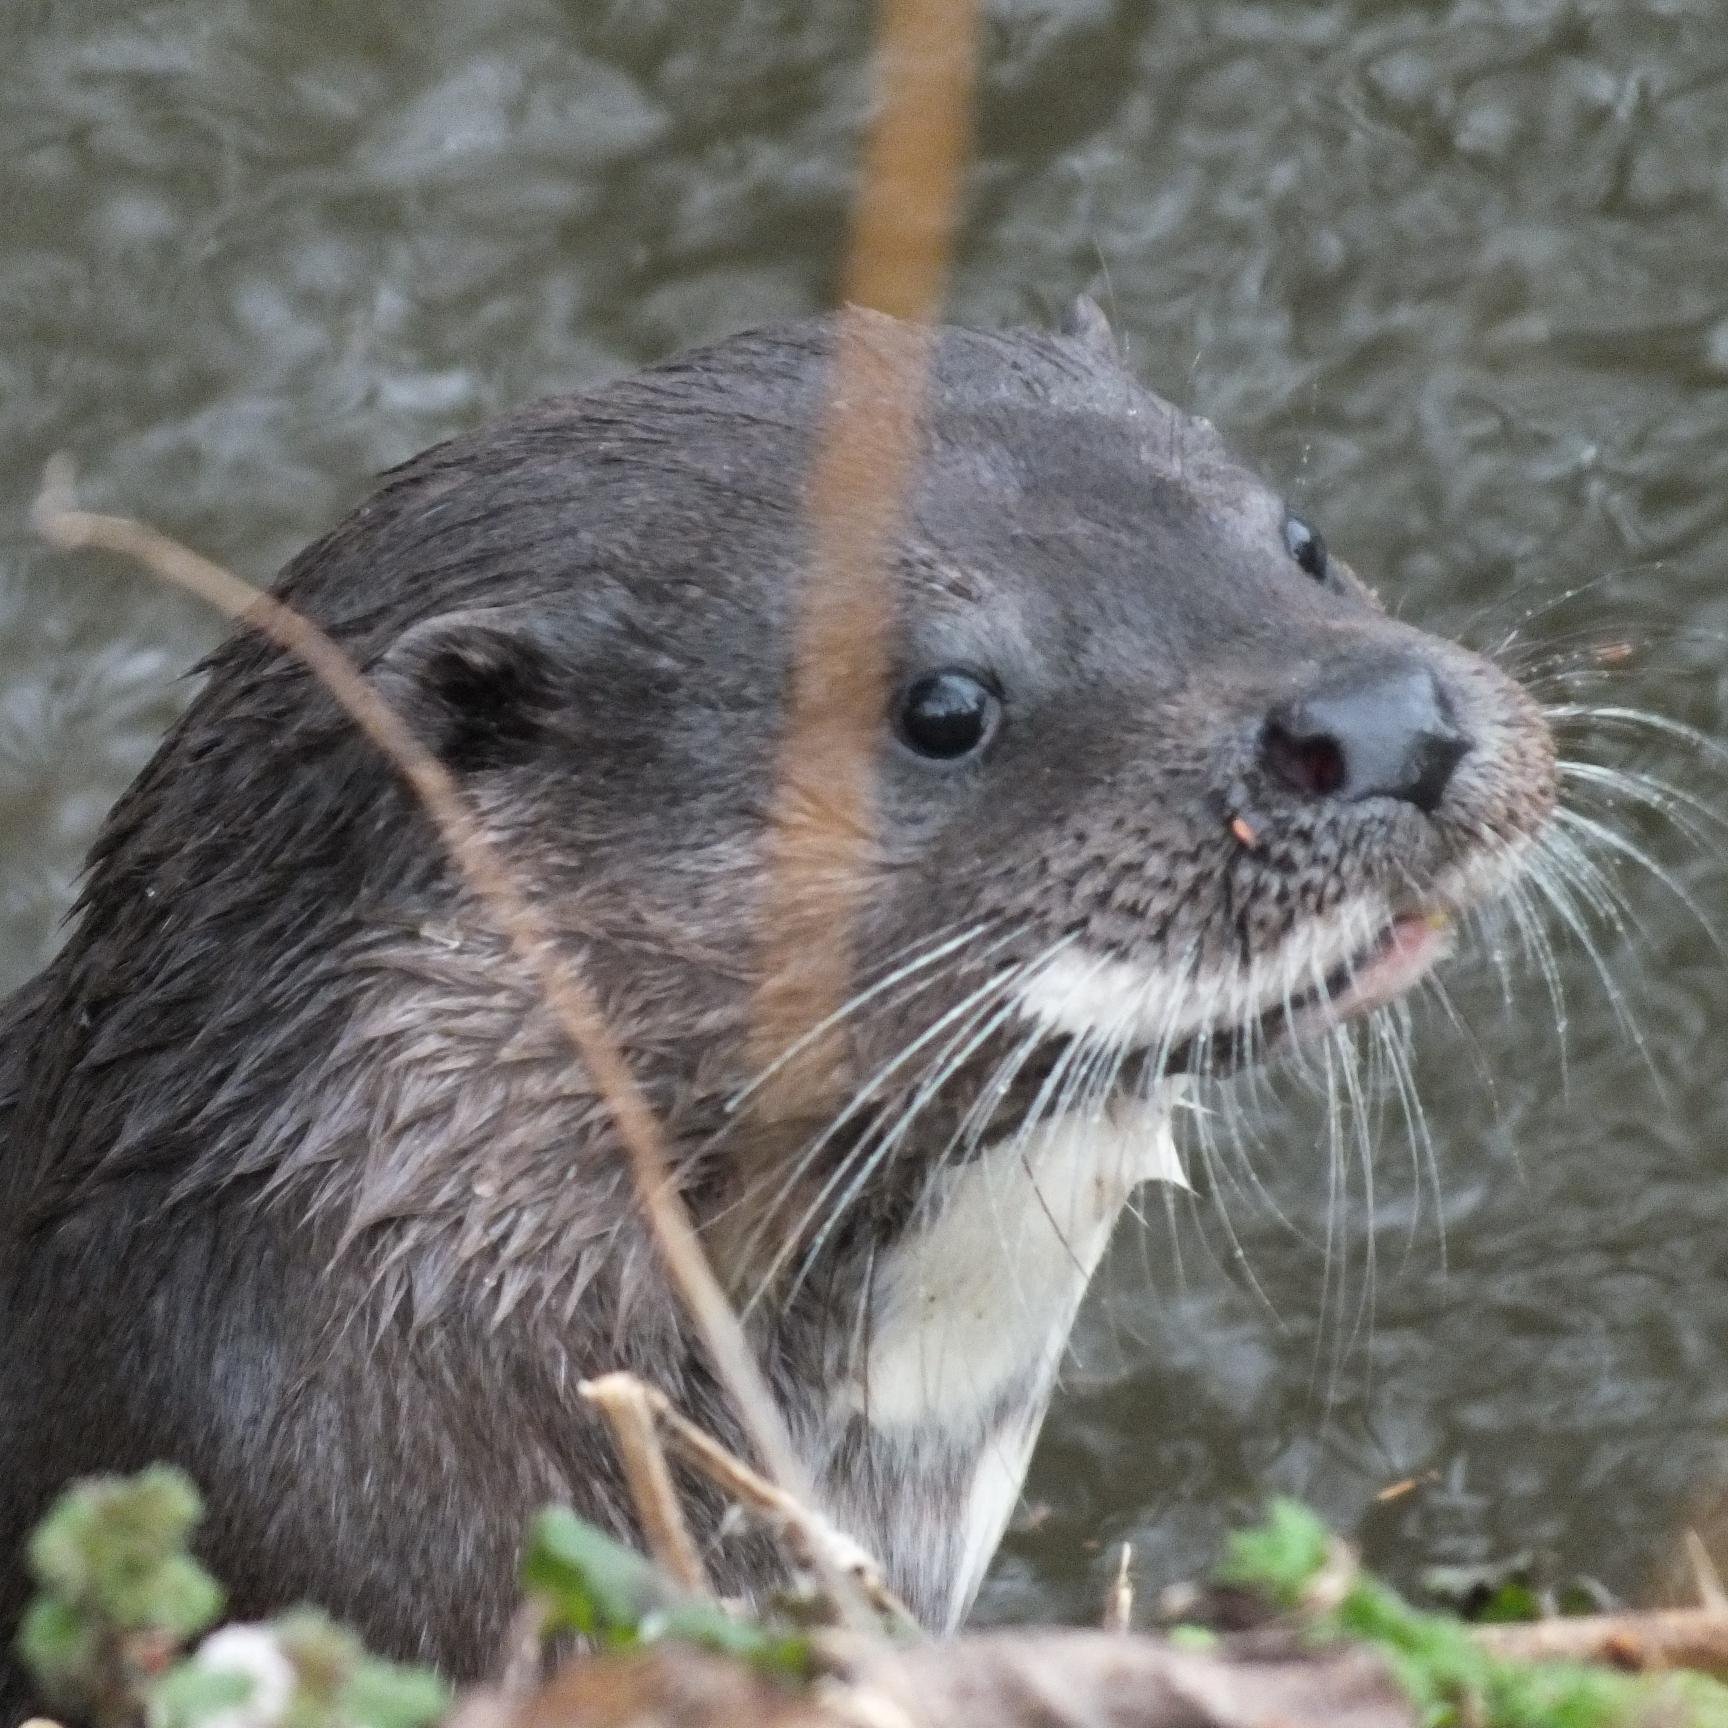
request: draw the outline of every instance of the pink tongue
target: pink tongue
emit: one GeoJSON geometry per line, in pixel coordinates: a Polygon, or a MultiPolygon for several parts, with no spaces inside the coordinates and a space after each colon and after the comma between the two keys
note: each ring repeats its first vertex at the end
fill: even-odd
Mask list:
{"type": "Polygon", "coordinates": [[[1450,927],[1444,920],[1420,915],[1404,915],[1395,920],[1380,951],[1358,971],[1354,979],[1329,1006],[1332,1016],[1341,1019],[1385,1004],[1412,987],[1450,947],[1450,927]]]}

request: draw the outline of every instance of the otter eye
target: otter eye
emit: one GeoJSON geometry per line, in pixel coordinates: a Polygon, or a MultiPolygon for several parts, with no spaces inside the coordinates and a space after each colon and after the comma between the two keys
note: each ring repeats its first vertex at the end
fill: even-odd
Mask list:
{"type": "Polygon", "coordinates": [[[1287,514],[1284,524],[1284,540],[1289,553],[1303,570],[1317,581],[1325,582],[1329,569],[1328,553],[1322,536],[1304,520],[1293,514],[1287,514]]]}
{"type": "Polygon", "coordinates": [[[901,739],[915,752],[930,758],[952,760],[979,750],[994,732],[1000,712],[1000,698],[974,674],[955,669],[946,669],[920,676],[905,690],[896,722],[901,739]]]}

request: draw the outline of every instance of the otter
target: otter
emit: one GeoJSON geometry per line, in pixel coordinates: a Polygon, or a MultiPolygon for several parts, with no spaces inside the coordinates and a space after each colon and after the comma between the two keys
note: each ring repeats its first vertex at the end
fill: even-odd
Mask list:
{"type": "MultiPolygon", "coordinates": [[[[1136,1183],[1182,1177],[1169,1126],[1178,1087],[1306,1043],[1402,994],[1448,950],[1450,925],[1510,883],[1554,804],[1554,750],[1539,708],[1492,663],[1389,616],[1316,531],[1198,420],[1141,387],[1089,307],[1051,331],[937,333],[918,462],[894,554],[894,669],[879,718],[875,822],[842,1029],[849,1093],[767,1172],[797,1203],[735,1192],[763,924],[765,849],[796,610],[810,554],[806,489],[836,342],[832,318],[741,334],[587,393],[542,402],[420,454],[286,569],[275,592],[331,633],[449,769],[597,995],[665,1129],[681,1191],[704,1232],[755,1205],[742,1306],[752,1346],[827,1513],[882,1559],[889,1581],[934,1629],[963,1618],[1013,1507],[1082,1292],[1136,1183]]],[[[70,1478],[172,1460],[207,1494],[203,1552],[246,1617],[307,1599],[355,1625],[377,1649],[470,1680],[494,1661],[513,1606],[519,1541],[533,1509],[558,1500],[628,1537],[633,1515],[610,1446],[576,1387],[598,1371],[632,1369],[733,1445],[738,1424],[655,1258],[606,1106],[396,775],[295,660],[243,631],[205,661],[200,694],[105,822],[60,955],[8,1004],[0,1037],[0,1628],[18,1619],[24,1534],[70,1478]]],[[[719,1585],[748,1594],[774,1560],[695,1489],[691,1511],[719,1585]]],[[[923,351],[893,320],[858,312],[856,329],[889,361],[923,351]]]]}

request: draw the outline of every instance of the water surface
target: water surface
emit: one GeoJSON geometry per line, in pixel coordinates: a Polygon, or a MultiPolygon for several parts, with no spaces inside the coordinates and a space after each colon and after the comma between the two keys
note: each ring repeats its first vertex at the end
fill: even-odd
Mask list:
{"type": "MultiPolygon", "coordinates": [[[[50,953],[82,849],[186,693],[175,679],[217,635],[213,621],[118,569],[47,557],[24,533],[23,511],[48,453],[76,452],[91,500],[144,514],[258,580],[361,495],[371,473],[508,405],[630,368],[704,336],[825,304],[832,294],[865,103],[863,9],[834,0],[280,0],[14,1],[0,17],[0,329],[0,984],[16,983],[50,953]]],[[[1623,639],[1638,649],[1597,694],[1722,735],[1728,443],[1728,53],[1715,0],[1421,0],[996,0],[953,310],[968,321],[1043,320],[1075,290],[1097,283],[1139,373],[1253,452],[1397,611],[1485,646],[1623,639]]],[[[1453,969],[1454,1018],[1421,1008],[1418,1072],[1437,1179],[1388,1122],[1369,1201],[1359,1172],[1328,1244],[1327,1153],[1312,1100],[1275,1106],[1245,1172],[1124,1238],[1084,1328],[1015,1533],[985,1592],[984,1617],[1093,1615],[1114,1541],[1132,1539],[1146,1590],[1204,1564],[1227,1522],[1273,1488],[1304,1492],[1396,1569],[1533,1548],[1542,1564],[1641,1593],[1728,1468],[1728,967],[1676,893],[1628,864],[1626,929],[1592,925],[1600,965],[1554,924],[1565,1028],[1534,966],[1504,1000],[1489,964],[1453,969]],[[1384,1485],[1433,1473],[1444,1485],[1377,1506],[1384,1485]]],[[[1626,812],[1617,825],[1720,924],[1720,849],[1626,812]]],[[[1672,779],[1721,809],[1724,773],[1694,748],[1594,730],[1578,751],[1672,779]]]]}

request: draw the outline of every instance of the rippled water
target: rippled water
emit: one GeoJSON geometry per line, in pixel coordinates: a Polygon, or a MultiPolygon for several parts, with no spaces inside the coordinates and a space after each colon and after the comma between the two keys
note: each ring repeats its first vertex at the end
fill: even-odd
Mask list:
{"type": "MultiPolygon", "coordinates": [[[[216,634],[212,621],[124,573],[44,556],[22,523],[44,457],[74,450],[91,499],[150,517],[258,579],[360,495],[371,472],[509,404],[633,366],[705,335],[822,305],[832,291],[865,102],[863,8],[829,0],[379,0],[360,7],[254,0],[11,1],[0,20],[0,984],[20,980],[48,953],[82,848],[184,695],[173,679],[216,634]]],[[[1144,377],[1211,416],[1276,474],[1396,609],[1490,647],[1514,628],[1539,648],[1584,631],[1637,648],[1598,694],[1724,735],[1728,438],[1728,53],[1717,0],[1355,4],[1276,0],[996,0],[954,310],[971,322],[1035,319],[1096,280],[1144,377]]],[[[1399,1570],[1532,1548],[1549,1567],[1643,1592],[1728,1472],[1728,965],[1674,891],[1627,867],[1628,930],[1594,926],[1600,970],[1556,927],[1568,1049],[1533,966],[1504,1003],[1488,967],[1454,969],[1457,1024],[1424,1007],[1419,1065],[1438,1183],[1424,1180],[1389,1125],[1370,1205],[1358,1173],[1328,1258],[1325,1150],[1311,1100],[1272,1109],[1253,1167],[1119,1245],[981,1614],[1091,1616],[1114,1541],[1132,1539],[1147,1588],[1202,1565],[1227,1521],[1270,1488],[1300,1489],[1399,1570]],[[1441,1483],[1378,1506],[1383,1485],[1434,1472],[1441,1483]]],[[[1720,845],[1627,812],[1615,820],[1715,925],[1724,923],[1720,845]]],[[[1696,749],[1597,733],[1579,752],[1667,776],[1722,809],[1725,772],[1696,749]]]]}

